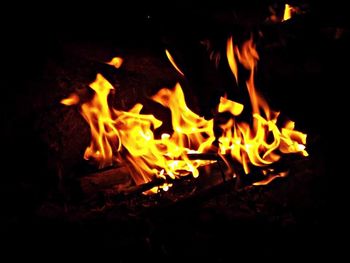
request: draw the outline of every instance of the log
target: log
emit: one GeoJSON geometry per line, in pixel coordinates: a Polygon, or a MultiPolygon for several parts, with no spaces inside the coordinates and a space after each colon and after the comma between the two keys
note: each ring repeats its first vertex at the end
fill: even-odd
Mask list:
{"type": "Polygon", "coordinates": [[[210,164],[210,171],[205,171],[205,167],[201,167],[203,168],[199,177],[195,178],[190,174],[175,179],[167,178],[165,179],[161,178],[157,178],[147,183],[137,185],[122,189],[110,188],[112,189],[107,189],[103,192],[105,196],[108,200],[116,202],[127,199],[131,198],[132,196],[136,196],[153,188],[153,187],[162,186],[164,183],[173,185],[168,192],[160,191],[161,195],[172,196],[171,199],[174,198],[173,202],[177,202],[181,199],[187,199],[189,196],[196,195],[201,192],[206,191],[211,188],[226,182],[227,181],[232,181],[232,176],[228,176],[228,178],[223,178],[224,173],[221,166],[216,163],[210,164]],[[196,189],[192,192],[190,185],[196,189]],[[189,192],[186,194],[182,193],[184,192],[189,192]]]}
{"type": "MultiPolygon", "coordinates": [[[[79,182],[81,190],[84,194],[88,195],[96,193],[106,189],[113,188],[113,190],[121,193],[140,192],[146,191],[152,188],[152,187],[161,185],[166,182],[170,183],[174,180],[168,180],[168,181],[159,179],[152,182],[146,183],[138,186],[134,185],[131,177],[129,169],[125,166],[121,166],[119,167],[110,167],[84,176],[79,179],[79,182]]],[[[189,159],[194,160],[217,160],[221,157],[214,153],[209,153],[207,154],[188,154],[189,159]]]]}
{"type": "Polygon", "coordinates": [[[117,185],[119,189],[128,188],[132,184],[132,180],[130,176],[130,172],[126,166],[122,166],[118,167],[113,167],[109,169],[96,172],[85,176],[79,179],[80,187],[83,193],[87,195],[93,194],[105,189],[113,187],[117,185]]]}

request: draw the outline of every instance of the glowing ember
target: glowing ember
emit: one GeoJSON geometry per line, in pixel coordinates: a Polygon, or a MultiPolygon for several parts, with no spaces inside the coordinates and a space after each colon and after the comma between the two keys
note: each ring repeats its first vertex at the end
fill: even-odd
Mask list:
{"type": "MultiPolygon", "coordinates": [[[[254,185],[264,185],[279,177],[284,177],[285,173],[274,174],[269,166],[280,159],[283,154],[298,153],[304,156],[308,155],[305,149],[306,135],[294,130],[295,124],[291,121],[286,122],[280,129],[277,125],[279,113],[271,110],[265,100],[257,91],[254,84],[254,73],[259,57],[252,39],[245,42],[239,47],[235,46],[232,37],[227,40],[227,59],[232,72],[238,81],[238,62],[251,73],[246,81],[246,87],[251,101],[252,119],[251,123],[245,122],[237,122],[235,118],[247,109],[240,103],[221,97],[218,107],[218,114],[226,112],[231,116],[226,123],[220,125],[221,133],[216,139],[214,132],[214,119],[207,120],[190,110],[186,103],[183,91],[178,82],[173,89],[163,88],[150,98],[170,110],[173,132],[169,134],[163,133],[160,138],[156,137],[154,132],[162,125],[162,121],[156,119],[152,114],[142,114],[143,104],[137,104],[128,111],[122,111],[112,108],[108,105],[108,95],[114,88],[102,75],[98,74],[95,81],[89,87],[94,90],[95,94],[92,100],[81,105],[81,112],[90,127],[91,135],[91,144],[86,148],[84,159],[96,161],[100,168],[123,162],[128,165],[132,177],[137,185],[149,182],[157,178],[169,178],[174,179],[191,173],[196,178],[199,174],[199,167],[215,162],[204,160],[192,160],[187,156],[194,153],[198,154],[212,152],[216,152],[225,157],[229,156],[241,163],[246,174],[250,173],[252,165],[260,167],[266,176],[262,181],[254,183],[254,185]]],[[[65,105],[72,105],[79,103],[79,98],[76,94],[72,94],[60,102],[65,105]]],[[[161,186],[153,188],[150,192],[156,192],[160,189],[167,191],[173,184],[165,183],[161,186]]],[[[176,65],[170,53],[166,50],[169,60],[179,73],[183,74],[176,65]]],[[[117,67],[121,66],[122,58],[114,58],[110,63],[117,67]]],[[[227,166],[231,166],[230,162],[226,161],[227,166]]]]}
{"type": "Polygon", "coordinates": [[[120,68],[123,62],[123,59],[119,57],[115,57],[111,59],[111,61],[105,63],[112,66],[113,66],[118,69],[119,68],[120,68]]]}

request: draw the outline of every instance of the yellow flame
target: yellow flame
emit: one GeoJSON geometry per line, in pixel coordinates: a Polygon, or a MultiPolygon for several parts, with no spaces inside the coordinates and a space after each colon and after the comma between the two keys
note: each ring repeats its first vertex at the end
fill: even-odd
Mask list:
{"type": "Polygon", "coordinates": [[[282,21],[286,21],[290,19],[291,19],[292,15],[293,7],[288,4],[285,4],[284,12],[282,21]]]}
{"type": "MultiPolygon", "coordinates": [[[[232,38],[229,38],[227,45],[229,50],[234,50],[239,62],[247,69],[250,70],[250,74],[246,82],[246,86],[248,91],[252,108],[252,114],[253,120],[252,125],[244,122],[236,123],[232,117],[226,124],[221,125],[222,135],[218,140],[221,154],[230,153],[232,157],[242,163],[245,173],[250,173],[250,165],[265,167],[279,160],[282,153],[300,153],[304,156],[308,156],[305,149],[306,139],[306,135],[300,132],[294,130],[294,122],[289,122],[280,130],[277,126],[277,120],[279,113],[271,110],[263,97],[259,94],[255,88],[254,79],[254,73],[259,57],[254,44],[252,38],[243,43],[241,49],[232,46],[232,38]]],[[[219,107],[219,112],[229,112],[234,116],[239,115],[243,109],[243,105],[239,107],[236,112],[237,104],[232,101],[222,98],[219,107]]],[[[228,61],[232,61],[234,56],[233,52],[227,52],[228,57],[228,61]]],[[[236,74],[233,69],[233,74],[236,74]]]]}
{"type": "MultiPolygon", "coordinates": [[[[101,74],[97,74],[96,80],[89,87],[94,90],[95,94],[92,100],[81,105],[81,112],[90,127],[91,135],[91,142],[85,151],[84,158],[96,161],[101,168],[119,162],[125,162],[130,169],[131,175],[136,184],[141,184],[149,182],[156,178],[177,178],[191,173],[196,178],[199,174],[199,167],[214,162],[202,160],[190,160],[189,153],[205,153],[209,151],[216,151],[222,155],[230,155],[241,164],[246,174],[250,173],[252,166],[264,167],[268,170],[271,164],[279,160],[282,154],[298,153],[304,156],[309,155],[305,149],[306,139],[306,134],[296,131],[294,122],[288,121],[280,129],[277,125],[279,113],[271,110],[262,95],[257,92],[254,82],[254,74],[259,57],[252,38],[243,43],[240,48],[233,45],[232,37],[227,40],[227,57],[232,72],[237,81],[238,77],[237,62],[250,72],[246,85],[251,104],[252,122],[237,122],[235,118],[247,109],[240,103],[221,97],[218,107],[218,113],[226,112],[232,114],[226,123],[220,124],[221,134],[216,138],[214,134],[214,119],[207,120],[190,110],[186,103],[184,92],[178,82],[173,89],[163,88],[150,98],[171,111],[171,122],[173,131],[171,134],[163,133],[158,139],[155,135],[154,131],[161,127],[162,123],[151,114],[142,114],[143,105],[138,103],[128,111],[121,111],[108,106],[108,95],[114,88],[101,74]],[[219,146],[213,146],[217,140],[219,146]]],[[[284,176],[282,173],[275,175],[269,171],[265,179],[254,185],[262,185],[271,182],[274,178],[284,176]]],[[[79,102],[79,98],[75,93],[60,102],[68,106],[79,102]]],[[[149,191],[154,193],[162,189],[166,192],[172,183],[165,183],[161,186],[155,187],[149,191]]],[[[166,54],[175,68],[183,75],[174,62],[167,49],[166,54]]]]}
{"type": "Polygon", "coordinates": [[[164,88],[152,97],[153,100],[170,109],[172,116],[172,124],[174,131],[170,139],[166,134],[161,137],[168,150],[167,156],[176,157],[182,156],[182,163],[176,163],[176,166],[180,166],[187,165],[195,178],[200,174],[197,169],[199,165],[203,164],[203,161],[194,162],[189,160],[186,154],[190,152],[203,153],[211,147],[215,139],[213,128],[213,120],[206,120],[190,110],[186,104],[184,94],[180,85],[178,82],[173,90],[171,90],[164,88]]]}
{"type": "Polygon", "coordinates": [[[271,174],[266,177],[266,179],[253,183],[254,186],[257,186],[266,185],[273,181],[274,179],[282,177],[286,177],[288,173],[289,172],[282,172],[275,174],[271,174]]]}
{"type": "MultiPolygon", "coordinates": [[[[208,121],[192,112],[186,105],[183,92],[181,87],[178,83],[173,90],[163,88],[151,98],[171,110],[172,116],[173,134],[162,134],[160,139],[155,138],[154,131],[161,126],[162,122],[150,114],[141,114],[143,104],[137,104],[128,111],[121,111],[108,107],[108,96],[113,87],[101,74],[97,74],[96,80],[89,87],[94,90],[95,94],[92,100],[81,105],[81,113],[90,126],[91,134],[91,143],[85,150],[84,158],[88,160],[92,159],[98,163],[101,168],[120,161],[122,156],[130,165],[131,174],[136,184],[140,184],[152,181],[155,177],[164,178],[168,176],[174,178],[192,173],[195,178],[199,175],[198,167],[212,162],[213,161],[190,160],[186,154],[190,153],[201,153],[210,147],[215,138],[213,134],[213,120],[208,121]]],[[[151,191],[161,188],[165,191],[172,185],[168,183],[151,191]]]]}
{"type": "Polygon", "coordinates": [[[69,106],[77,104],[79,101],[80,100],[77,94],[73,93],[68,96],[70,97],[61,100],[60,103],[64,105],[69,106]]]}
{"type": "Polygon", "coordinates": [[[220,103],[218,108],[218,112],[230,112],[232,115],[237,116],[241,114],[243,110],[244,106],[245,105],[226,99],[228,98],[222,97],[220,97],[220,103]]]}
{"type": "Polygon", "coordinates": [[[123,59],[120,57],[116,57],[112,58],[109,62],[106,62],[106,64],[113,66],[118,69],[119,68],[120,68],[123,62],[123,59]]]}
{"type": "Polygon", "coordinates": [[[184,74],[179,68],[176,64],[175,61],[169,51],[166,49],[165,52],[168,59],[171,63],[174,68],[183,76],[184,76],[184,74]]]}
{"type": "Polygon", "coordinates": [[[238,83],[238,69],[234,53],[233,38],[231,37],[229,37],[227,41],[227,45],[226,52],[228,60],[229,65],[232,72],[235,78],[237,83],[238,83]]]}
{"type": "Polygon", "coordinates": [[[89,147],[85,150],[84,157],[86,159],[95,159],[99,164],[100,168],[114,164],[113,163],[113,148],[120,150],[119,130],[115,126],[112,117],[112,113],[109,108],[107,101],[108,94],[113,87],[101,74],[97,74],[96,80],[89,87],[95,91],[95,95],[91,101],[82,104],[81,108],[83,116],[90,126],[91,136],[91,142],[89,147]]]}

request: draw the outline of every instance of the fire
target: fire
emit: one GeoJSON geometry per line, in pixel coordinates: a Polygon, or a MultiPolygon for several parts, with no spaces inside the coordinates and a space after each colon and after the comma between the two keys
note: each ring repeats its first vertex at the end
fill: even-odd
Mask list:
{"type": "MultiPolygon", "coordinates": [[[[136,184],[148,183],[155,178],[164,178],[168,176],[173,179],[191,173],[196,178],[199,174],[198,167],[213,162],[202,160],[189,160],[187,153],[202,153],[210,147],[215,138],[213,134],[213,120],[208,121],[192,112],[187,106],[181,86],[177,83],[173,90],[164,88],[152,97],[153,100],[170,109],[173,116],[172,121],[174,131],[172,135],[162,133],[161,138],[155,138],[154,131],[161,126],[162,122],[151,115],[141,113],[143,105],[138,103],[128,111],[120,111],[108,106],[108,96],[113,87],[102,75],[98,74],[94,82],[89,86],[96,93],[92,100],[81,105],[81,111],[82,115],[89,125],[91,133],[91,143],[86,149],[84,159],[97,161],[100,168],[113,165],[114,163],[122,161],[122,155],[130,166],[131,174],[136,184]]],[[[163,189],[168,189],[172,184],[164,184],[163,189]]]]}
{"type": "MultiPolygon", "coordinates": [[[[287,122],[280,131],[277,125],[277,120],[280,112],[271,111],[265,99],[257,92],[254,83],[254,73],[259,57],[251,38],[242,45],[241,49],[233,46],[232,38],[228,40],[227,57],[233,74],[237,74],[237,65],[234,65],[236,56],[238,60],[250,73],[246,85],[250,99],[253,119],[252,124],[244,122],[238,123],[234,121],[233,117],[225,124],[221,125],[222,135],[218,140],[221,154],[229,154],[243,165],[244,170],[247,175],[250,171],[250,165],[265,167],[277,161],[281,158],[281,153],[300,153],[304,156],[308,155],[305,149],[306,139],[306,135],[300,132],[294,130],[294,122],[287,122]]],[[[229,112],[234,116],[239,115],[243,109],[243,105],[239,106],[239,110],[234,111],[237,107],[237,103],[221,97],[218,112],[229,112]],[[226,106],[229,102],[231,106],[226,106]]]]}
{"type": "MultiPolygon", "coordinates": [[[[89,125],[91,133],[91,141],[84,154],[85,159],[95,161],[100,168],[122,162],[126,164],[134,181],[137,185],[150,182],[157,178],[166,179],[173,179],[190,174],[197,178],[199,174],[199,167],[216,161],[194,160],[188,156],[194,153],[198,154],[212,152],[216,152],[224,158],[227,165],[231,166],[226,157],[230,156],[241,164],[246,174],[250,173],[252,166],[260,167],[266,176],[264,180],[255,183],[255,185],[265,185],[277,177],[284,177],[285,173],[273,174],[273,169],[269,166],[279,160],[283,154],[298,153],[304,156],[308,155],[305,149],[306,139],[306,134],[296,131],[294,122],[288,120],[280,129],[277,125],[279,113],[270,109],[265,99],[255,88],[254,77],[256,67],[259,57],[254,44],[252,38],[243,43],[240,47],[235,45],[231,36],[227,42],[227,57],[230,68],[237,82],[239,73],[238,63],[250,72],[245,84],[250,98],[252,121],[248,122],[239,122],[235,119],[245,110],[251,110],[242,104],[221,96],[218,106],[218,114],[227,113],[230,117],[226,123],[220,125],[221,132],[218,136],[214,136],[214,119],[208,120],[196,114],[187,106],[184,92],[178,82],[173,89],[163,88],[149,98],[171,111],[171,124],[173,130],[171,134],[164,133],[157,137],[155,132],[163,125],[162,121],[157,119],[154,115],[142,113],[143,105],[139,103],[135,105],[128,111],[122,111],[109,106],[108,101],[109,93],[115,88],[101,74],[97,74],[96,80],[89,87],[96,93],[91,101],[81,104],[81,114],[89,125]]],[[[60,101],[65,105],[72,105],[79,103],[79,95],[71,94],[68,98],[60,101]]],[[[173,185],[167,181],[163,185],[152,189],[154,193],[161,187],[165,192],[173,185]]],[[[167,49],[166,54],[174,67],[182,74],[167,49]]],[[[112,63],[118,68],[123,60],[119,58],[112,63]]]]}
{"type": "Polygon", "coordinates": [[[79,98],[75,93],[73,93],[69,95],[70,96],[66,98],[61,100],[60,102],[65,105],[68,106],[74,105],[78,103],[80,99],[79,98]]]}
{"type": "Polygon", "coordinates": [[[176,64],[175,61],[169,51],[166,49],[165,52],[168,59],[171,63],[174,68],[183,76],[184,76],[184,74],[179,68],[176,64]]]}
{"type": "Polygon", "coordinates": [[[113,148],[120,149],[119,130],[114,125],[111,111],[107,102],[107,98],[110,91],[114,89],[112,85],[100,74],[97,74],[97,77],[94,83],[90,84],[90,88],[95,91],[95,95],[91,101],[81,105],[82,115],[90,126],[91,136],[91,141],[90,146],[85,149],[84,157],[86,160],[93,159],[97,161],[100,168],[112,165],[113,163],[113,148]]]}

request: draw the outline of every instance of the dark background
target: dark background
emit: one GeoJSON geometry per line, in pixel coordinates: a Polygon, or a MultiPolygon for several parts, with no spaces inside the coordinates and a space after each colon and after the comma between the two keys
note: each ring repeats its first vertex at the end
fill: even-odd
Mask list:
{"type": "MultiPolygon", "coordinates": [[[[1,189],[1,237],[4,251],[10,248],[16,251],[29,250],[33,256],[43,255],[43,249],[53,255],[73,253],[82,257],[94,254],[113,257],[120,262],[127,262],[139,257],[170,260],[211,258],[215,263],[238,259],[266,259],[275,260],[331,257],[333,259],[341,256],[344,251],[337,237],[346,234],[343,200],[347,200],[341,187],[346,179],[344,171],[339,171],[338,154],[335,149],[345,130],[345,91],[348,86],[346,63],[349,57],[349,25],[345,6],[337,2],[327,3],[294,1],[300,5],[306,5],[306,14],[283,26],[273,25],[263,22],[268,14],[266,6],[282,2],[243,1],[227,4],[220,1],[199,4],[186,1],[168,2],[161,4],[147,2],[142,4],[132,1],[127,4],[95,3],[68,4],[60,2],[34,6],[20,3],[4,8],[2,12],[10,14],[8,18],[2,17],[2,60],[3,64],[2,109],[3,166],[1,189]],[[316,156],[306,168],[312,170],[305,180],[287,181],[285,188],[282,181],[274,185],[260,196],[257,192],[219,196],[206,202],[173,210],[142,215],[120,215],[120,208],[82,219],[47,210],[40,208],[53,200],[64,203],[60,198],[52,197],[59,187],[52,159],[56,156],[39,123],[44,122],[44,127],[56,127],[55,120],[48,122],[44,113],[53,111],[46,106],[65,93],[50,95],[50,78],[54,78],[47,65],[69,65],[69,54],[85,59],[96,49],[109,50],[111,46],[128,54],[134,52],[157,60],[165,47],[171,47],[185,67],[199,66],[194,58],[201,56],[196,43],[203,38],[212,39],[220,51],[222,42],[230,32],[238,36],[261,30],[265,34],[258,44],[260,49],[259,81],[269,99],[296,121],[313,139],[310,151],[316,156]],[[242,204],[256,200],[263,202],[263,212],[248,216],[241,209],[231,205],[237,197],[242,204]],[[286,208],[275,200],[284,195],[286,208]],[[286,198],[282,190],[291,191],[286,198]],[[340,37],[335,37],[338,31],[342,31],[340,37]]],[[[212,95],[219,95],[202,72],[207,69],[203,65],[199,71],[190,71],[189,78],[194,96],[206,94],[208,99],[197,106],[205,115],[212,95]],[[199,89],[204,82],[207,92],[199,89]]],[[[161,78],[145,76],[151,79],[148,84],[164,85],[161,78]]],[[[174,80],[174,74],[170,74],[169,84],[174,80]]]]}

